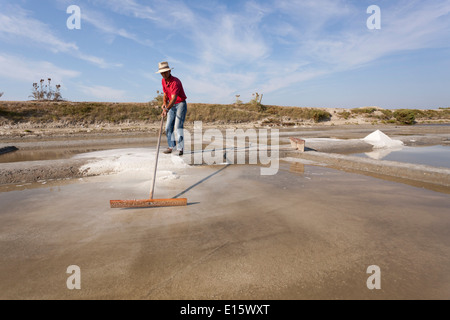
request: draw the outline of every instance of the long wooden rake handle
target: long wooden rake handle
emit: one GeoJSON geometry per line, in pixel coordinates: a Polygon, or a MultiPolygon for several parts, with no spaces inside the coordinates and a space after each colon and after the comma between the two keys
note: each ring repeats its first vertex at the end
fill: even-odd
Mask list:
{"type": "Polygon", "coordinates": [[[153,178],[152,187],[150,193],[150,199],[153,199],[154,192],[155,186],[156,177],[159,154],[161,139],[163,124],[164,118],[165,117],[161,116],[161,120],[159,134],[157,145],[156,156],[154,171],[153,178]]]}

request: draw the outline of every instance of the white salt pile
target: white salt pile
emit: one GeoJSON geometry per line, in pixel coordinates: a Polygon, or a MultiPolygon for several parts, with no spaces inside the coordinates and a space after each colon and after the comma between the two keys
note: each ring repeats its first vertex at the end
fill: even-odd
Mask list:
{"type": "Polygon", "coordinates": [[[372,133],[364,138],[362,140],[369,144],[373,145],[374,148],[393,148],[397,147],[402,146],[404,145],[402,141],[398,140],[394,140],[389,137],[381,131],[380,130],[376,130],[376,131],[372,133]]]}
{"type": "MultiPolygon", "coordinates": [[[[86,172],[90,175],[124,174],[128,177],[135,177],[144,179],[148,179],[152,177],[154,170],[156,155],[156,149],[134,148],[120,149],[92,152],[78,155],[73,158],[82,159],[93,159],[88,163],[80,168],[80,172],[86,172]]],[[[180,178],[179,170],[189,167],[180,156],[160,153],[158,163],[157,180],[164,181],[176,179],[180,178]]]]}

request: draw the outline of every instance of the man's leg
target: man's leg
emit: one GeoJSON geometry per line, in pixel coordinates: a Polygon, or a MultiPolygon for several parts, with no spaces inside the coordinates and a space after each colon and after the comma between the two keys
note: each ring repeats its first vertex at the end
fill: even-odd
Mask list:
{"type": "Polygon", "coordinates": [[[174,128],[176,116],[176,111],[172,107],[167,114],[166,129],[166,136],[169,150],[170,149],[174,149],[176,145],[175,143],[174,128]]]}
{"type": "Polygon", "coordinates": [[[177,136],[177,150],[179,151],[183,151],[184,149],[184,124],[186,116],[187,110],[187,104],[185,101],[176,105],[176,114],[175,125],[175,129],[177,136]]]}

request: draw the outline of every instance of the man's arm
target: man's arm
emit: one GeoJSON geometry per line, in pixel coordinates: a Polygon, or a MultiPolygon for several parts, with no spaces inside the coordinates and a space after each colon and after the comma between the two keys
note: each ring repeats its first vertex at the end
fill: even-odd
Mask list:
{"type": "Polygon", "coordinates": [[[167,95],[164,91],[163,100],[163,108],[167,106],[168,100],[169,100],[167,95]]]}
{"type": "Polygon", "coordinates": [[[167,104],[167,109],[170,110],[172,108],[176,101],[178,96],[175,94],[173,95],[172,96],[172,97],[168,105],[167,104]]]}
{"type": "Polygon", "coordinates": [[[170,101],[168,105],[163,105],[163,114],[164,118],[166,116],[168,111],[172,108],[176,101],[178,96],[175,94],[176,95],[172,95],[172,99],[170,101]]]}

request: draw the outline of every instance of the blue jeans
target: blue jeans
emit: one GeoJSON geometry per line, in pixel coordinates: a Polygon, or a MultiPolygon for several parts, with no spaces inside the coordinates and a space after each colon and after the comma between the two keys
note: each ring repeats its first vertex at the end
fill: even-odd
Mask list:
{"type": "Polygon", "coordinates": [[[177,145],[177,150],[184,150],[184,134],[183,132],[185,119],[187,111],[187,105],[186,101],[179,103],[174,105],[169,111],[167,115],[166,130],[166,135],[169,148],[174,149],[177,145]],[[175,132],[176,136],[177,140],[175,138],[175,132]]]}

